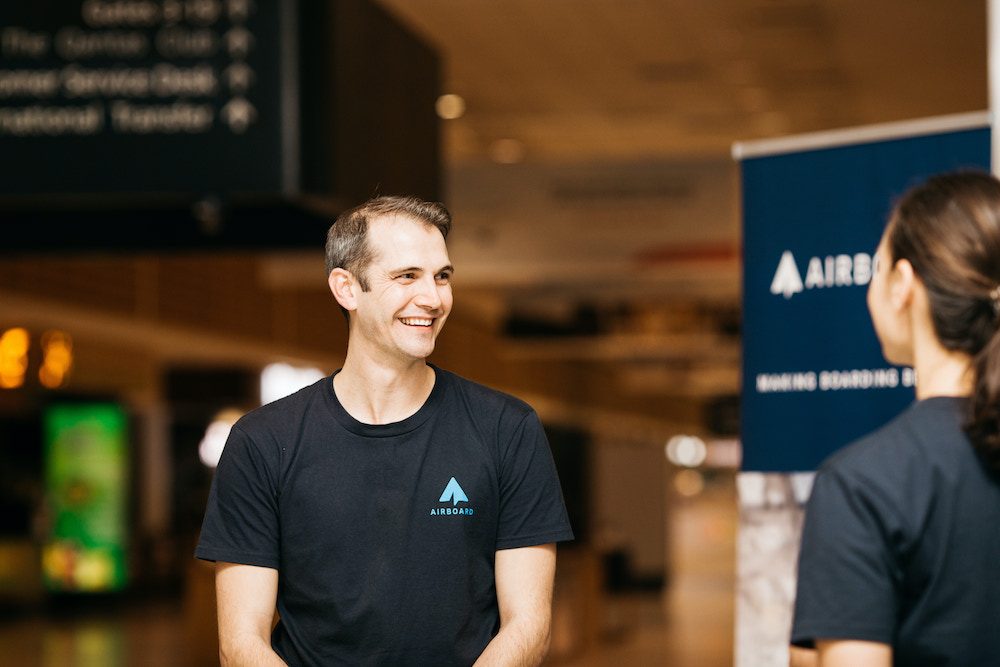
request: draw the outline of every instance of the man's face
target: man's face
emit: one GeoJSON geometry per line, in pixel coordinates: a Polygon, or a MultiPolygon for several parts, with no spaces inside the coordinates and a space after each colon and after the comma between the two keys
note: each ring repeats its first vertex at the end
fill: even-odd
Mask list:
{"type": "Polygon", "coordinates": [[[363,344],[369,347],[375,361],[383,363],[395,360],[405,363],[425,359],[432,353],[437,338],[452,307],[451,275],[453,271],[443,236],[437,228],[405,216],[391,216],[370,221],[368,239],[375,257],[366,270],[370,291],[360,293],[352,320],[357,319],[356,332],[363,344]]]}

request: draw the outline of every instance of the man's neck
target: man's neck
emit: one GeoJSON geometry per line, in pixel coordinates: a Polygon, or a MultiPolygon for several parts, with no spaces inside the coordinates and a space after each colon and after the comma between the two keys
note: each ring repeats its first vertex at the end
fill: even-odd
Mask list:
{"type": "Polygon", "coordinates": [[[352,417],[365,424],[386,424],[401,421],[415,414],[424,404],[432,391],[435,381],[435,371],[422,360],[405,366],[393,367],[359,359],[349,354],[342,369],[334,378],[334,389],[339,402],[352,417]]]}

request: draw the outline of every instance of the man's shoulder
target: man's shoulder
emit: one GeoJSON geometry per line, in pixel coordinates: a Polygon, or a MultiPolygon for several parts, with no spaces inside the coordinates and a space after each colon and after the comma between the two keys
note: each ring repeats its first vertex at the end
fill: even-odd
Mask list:
{"type": "Polygon", "coordinates": [[[449,371],[435,367],[436,375],[442,382],[446,390],[452,392],[465,402],[475,404],[479,407],[525,414],[534,413],[534,409],[524,400],[505,392],[463,377],[449,371]]]}
{"type": "Polygon", "coordinates": [[[328,376],[287,396],[275,400],[250,411],[241,418],[237,423],[240,428],[248,431],[269,430],[280,427],[286,423],[291,424],[302,423],[302,416],[324,404],[332,377],[328,376]]]}

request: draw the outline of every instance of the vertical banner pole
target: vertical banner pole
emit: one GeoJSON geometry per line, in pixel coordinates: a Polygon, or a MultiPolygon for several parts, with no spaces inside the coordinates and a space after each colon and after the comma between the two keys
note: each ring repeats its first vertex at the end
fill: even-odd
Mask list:
{"type": "Polygon", "coordinates": [[[996,131],[997,118],[1000,107],[1000,0],[987,0],[988,83],[988,100],[991,119],[991,170],[993,174],[1000,175],[1000,132],[996,131]]]}

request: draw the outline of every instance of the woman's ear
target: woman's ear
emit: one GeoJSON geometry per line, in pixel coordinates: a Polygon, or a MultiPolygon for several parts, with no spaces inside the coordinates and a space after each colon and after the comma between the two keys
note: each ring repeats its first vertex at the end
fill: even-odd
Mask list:
{"type": "Polygon", "coordinates": [[[909,306],[912,302],[915,290],[918,286],[919,281],[910,262],[906,259],[899,259],[892,268],[890,299],[895,310],[899,311],[909,306]]]}
{"type": "Polygon", "coordinates": [[[352,311],[356,310],[357,304],[357,295],[360,290],[360,287],[357,281],[351,273],[341,268],[337,268],[332,270],[328,277],[328,285],[333,295],[341,307],[348,311],[352,311]]]}

